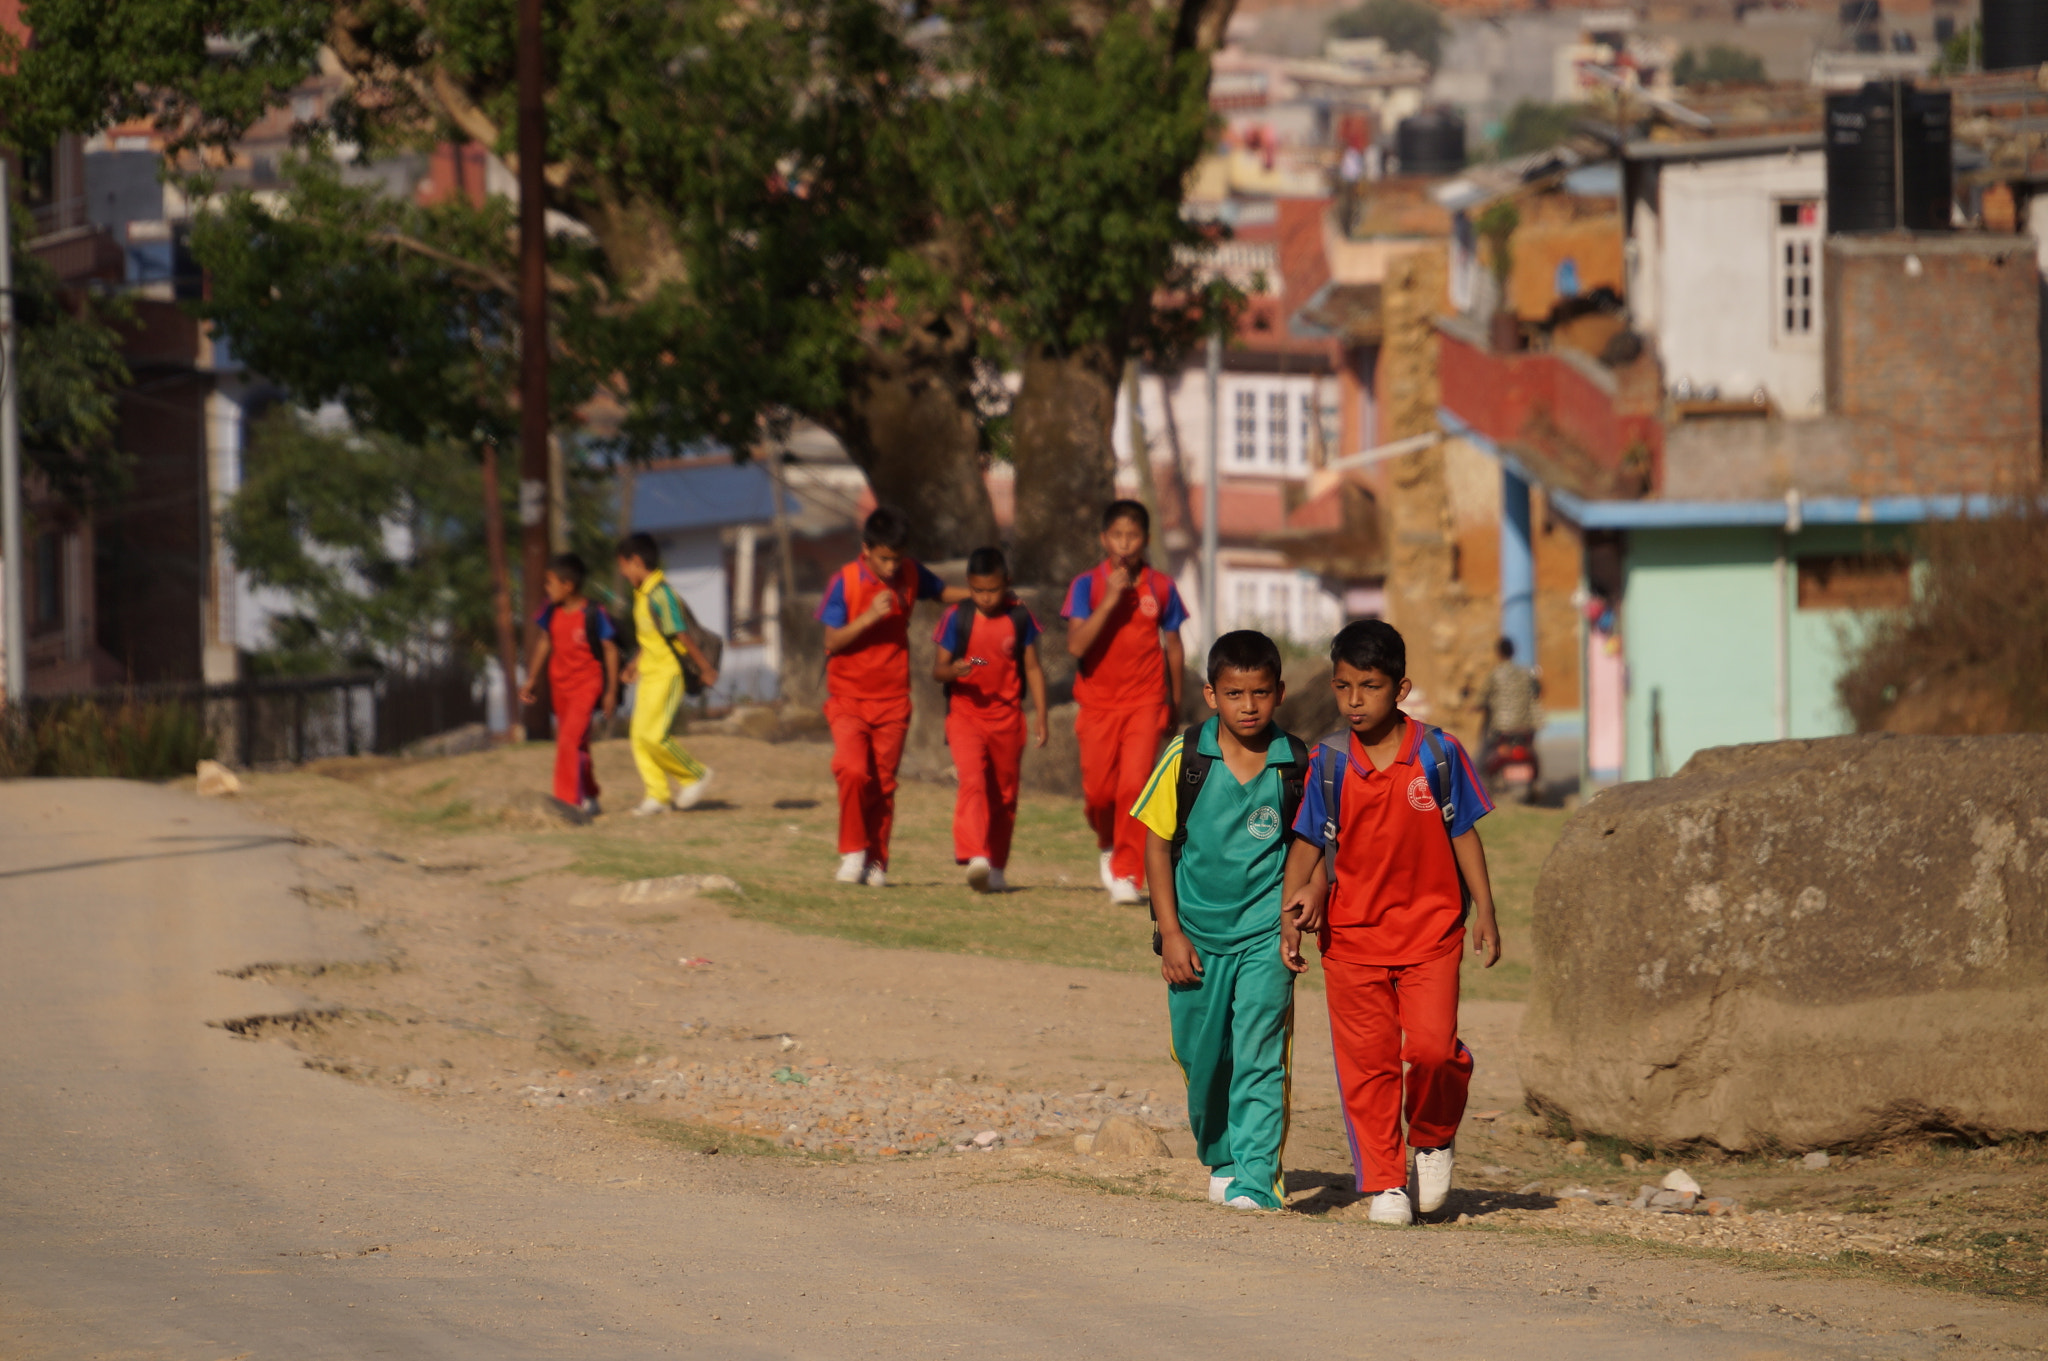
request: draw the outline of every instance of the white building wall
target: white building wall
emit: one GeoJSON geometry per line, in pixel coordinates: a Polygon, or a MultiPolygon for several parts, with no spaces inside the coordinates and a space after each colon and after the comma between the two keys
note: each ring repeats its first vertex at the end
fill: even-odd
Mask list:
{"type": "Polygon", "coordinates": [[[1784,415],[1817,417],[1824,409],[1818,268],[1813,272],[1813,327],[1803,336],[1784,335],[1777,316],[1782,286],[1780,210],[1785,203],[1825,202],[1825,164],[1819,150],[1662,166],[1658,213],[1635,215],[1634,230],[1661,227],[1661,241],[1638,241],[1637,256],[1651,289],[1650,315],[1668,385],[1717,389],[1722,398],[1744,398],[1761,386],[1784,415]]]}

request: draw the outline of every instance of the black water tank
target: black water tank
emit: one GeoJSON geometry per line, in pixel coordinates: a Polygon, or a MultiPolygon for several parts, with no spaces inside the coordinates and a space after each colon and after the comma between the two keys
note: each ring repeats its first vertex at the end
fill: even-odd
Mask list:
{"type": "Polygon", "coordinates": [[[1903,228],[1924,231],[1945,230],[1951,226],[1952,182],[1950,134],[1950,97],[1947,91],[1917,91],[1908,82],[1870,82],[1855,93],[1828,96],[1826,103],[1827,219],[1830,233],[1878,232],[1903,228]]]}
{"type": "Polygon", "coordinates": [[[2038,0],[1982,0],[1982,65],[1985,70],[1994,70],[2037,67],[2048,60],[2048,4],[2038,0]]]}
{"type": "Polygon", "coordinates": [[[1466,163],[1464,119],[1457,111],[1446,108],[1430,108],[1412,115],[1400,124],[1396,133],[1396,152],[1403,175],[1449,175],[1462,170],[1466,163]]]}

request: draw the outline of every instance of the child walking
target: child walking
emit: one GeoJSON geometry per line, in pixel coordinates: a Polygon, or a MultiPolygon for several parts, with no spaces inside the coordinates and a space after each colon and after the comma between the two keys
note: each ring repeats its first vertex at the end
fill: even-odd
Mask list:
{"type": "Polygon", "coordinates": [[[536,618],[539,630],[527,668],[528,679],[520,694],[522,703],[532,705],[543,662],[547,665],[549,691],[555,718],[557,748],[552,799],[563,811],[586,818],[599,814],[600,788],[594,774],[590,750],[591,721],[600,703],[607,723],[615,711],[620,667],[616,637],[609,615],[591,605],[581,594],[587,574],[584,562],[574,553],[553,557],[542,577],[549,603],[536,618]]]}
{"type": "Polygon", "coordinates": [[[1493,809],[1465,751],[1454,737],[1406,717],[1398,707],[1409,695],[1403,637],[1383,620],[1347,624],[1332,642],[1333,690],[1348,731],[1328,738],[1315,750],[1289,858],[1282,952],[1290,970],[1303,971],[1300,936],[1318,932],[1342,1105],[1360,1194],[1371,1194],[1370,1222],[1405,1225],[1442,1207],[1451,1183],[1456,1133],[1463,1116],[1475,1062],[1458,1036],[1459,965],[1467,936],[1487,969],[1500,959],[1501,945],[1477,821],[1493,809]],[[1403,1149],[1403,1117],[1414,1156],[1413,1194],[1403,1149]],[[1334,869],[1334,884],[1324,896],[1325,876],[1334,869]]]}
{"type": "MultiPolygon", "coordinates": [[[[633,813],[640,817],[693,807],[708,789],[714,773],[687,753],[671,733],[686,695],[682,659],[691,654],[685,610],[661,571],[659,546],[650,534],[635,533],[623,541],[618,551],[618,569],[633,588],[633,613],[638,653],[626,670],[626,680],[637,682],[630,728],[630,745],[646,794],[633,813]]],[[[705,686],[716,684],[717,672],[707,657],[697,656],[693,661],[705,686]]]]}
{"type": "Polygon", "coordinates": [[[1146,786],[1163,738],[1172,729],[1182,701],[1184,654],[1178,631],[1189,616],[1171,579],[1146,564],[1150,516],[1141,502],[1119,499],[1104,509],[1101,536],[1105,561],[1073,581],[1061,615],[1069,621],[1067,645],[1078,664],[1073,690],[1086,816],[1097,837],[1102,882],[1115,903],[1139,902],[1146,877],[1144,828],[1129,812],[1146,786]]]}
{"type": "Polygon", "coordinates": [[[863,553],[831,579],[817,616],[823,623],[828,701],[824,709],[835,743],[832,767],[838,789],[840,866],[834,877],[840,882],[885,886],[898,769],[911,715],[908,621],[915,602],[929,598],[952,604],[968,597],[966,589],[946,587],[937,576],[904,554],[910,527],[901,514],[885,506],[870,514],[863,527],[863,553]]]}
{"type": "Polygon", "coordinates": [[[1272,717],[1285,694],[1278,648],[1266,635],[1248,630],[1223,634],[1209,651],[1204,697],[1215,714],[1171,742],[1132,813],[1146,829],[1146,851],[1175,1058],[1185,1074],[1190,1125],[1202,1161],[1210,1167],[1210,1200],[1235,1208],[1277,1210],[1284,1205],[1280,1160],[1288,1126],[1294,979],[1279,950],[1289,819],[1301,802],[1307,767],[1307,745],[1278,728],[1272,717]]]}
{"type": "Polygon", "coordinates": [[[1022,757],[1026,739],[1022,699],[1028,689],[1041,749],[1047,743],[1047,707],[1045,681],[1036,644],[1041,630],[1029,611],[1011,592],[1009,572],[1001,549],[983,546],[969,556],[966,574],[971,603],[951,605],[934,633],[938,651],[933,674],[945,687],[948,699],[946,737],[959,778],[954,825],[956,863],[966,865],[968,885],[977,892],[1007,892],[1005,874],[1015,824],[1022,757]]]}

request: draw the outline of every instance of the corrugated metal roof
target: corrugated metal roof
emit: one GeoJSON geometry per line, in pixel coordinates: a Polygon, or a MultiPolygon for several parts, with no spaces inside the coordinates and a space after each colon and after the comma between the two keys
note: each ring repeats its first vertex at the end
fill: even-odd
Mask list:
{"type": "MultiPolygon", "coordinates": [[[[632,530],[658,534],[772,521],[774,517],[773,483],[767,468],[758,462],[715,464],[640,473],[634,482],[632,530]]],[[[793,498],[787,503],[793,514],[797,508],[793,498]]]]}

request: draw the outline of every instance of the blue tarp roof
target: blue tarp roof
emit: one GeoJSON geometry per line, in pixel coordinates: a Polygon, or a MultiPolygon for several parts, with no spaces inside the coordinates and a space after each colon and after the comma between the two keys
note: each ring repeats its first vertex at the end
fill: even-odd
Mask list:
{"type": "MultiPolygon", "coordinates": [[[[774,518],[773,483],[767,468],[759,463],[717,464],[640,473],[635,480],[631,530],[658,534],[767,522],[774,518]]],[[[787,498],[786,506],[793,514],[797,507],[793,498],[787,498]]]]}

